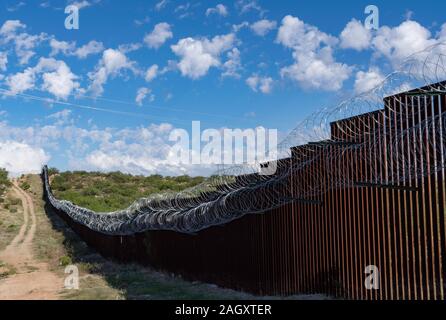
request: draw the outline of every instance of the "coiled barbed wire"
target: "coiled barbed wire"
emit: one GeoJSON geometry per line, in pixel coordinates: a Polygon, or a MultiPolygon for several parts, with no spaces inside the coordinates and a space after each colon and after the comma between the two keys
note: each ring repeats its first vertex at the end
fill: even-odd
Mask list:
{"type": "Polygon", "coordinates": [[[332,107],[323,108],[306,118],[279,144],[277,152],[278,160],[252,165],[234,166],[220,170],[198,186],[176,193],[161,193],[135,201],[128,209],[107,213],[99,213],[78,206],[68,201],[56,199],[51,191],[47,167],[43,168],[44,185],[48,200],[53,207],[64,212],[75,221],[93,230],[110,235],[126,235],[151,230],[170,230],[185,233],[194,233],[212,226],[224,224],[248,214],[262,213],[294,201],[306,201],[316,204],[325,193],[337,188],[346,188],[364,185],[410,185],[423,177],[444,170],[446,155],[446,101],[442,101],[446,93],[446,82],[441,82],[446,76],[446,66],[443,62],[446,51],[446,44],[441,43],[414,54],[403,62],[398,70],[390,74],[376,87],[332,107]],[[275,168],[271,174],[262,174],[270,168],[275,168]]]}

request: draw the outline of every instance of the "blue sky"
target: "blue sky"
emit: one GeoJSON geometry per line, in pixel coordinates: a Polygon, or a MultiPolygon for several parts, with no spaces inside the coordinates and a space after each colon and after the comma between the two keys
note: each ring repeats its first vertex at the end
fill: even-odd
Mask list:
{"type": "Polygon", "coordinates": [[[0,159],[0,165],[14,172],[36,171],[45,161],[62,169],[117,170],[140,174],[203,174],[199,169],[170,163],[168,136],[173,128],[190,129],[192,120],[200,120],[203,128],[253,128],[259,126],[278,129],[283,136],[314,110],[371,88],[397,67],[404,57],[446,39],[443,14],[446,4],[438,1],[226,1],[120,1],[114,0],[44,1],[5,1],[0,6],[0,159]],[[66,5],[73,3],[80,7],[80,30],[67,30],[64,26],[66,5]],[[368,30],[363,25],[366,15],[363,8],[374,3],[379,9],[379,30],[368,30]]]}

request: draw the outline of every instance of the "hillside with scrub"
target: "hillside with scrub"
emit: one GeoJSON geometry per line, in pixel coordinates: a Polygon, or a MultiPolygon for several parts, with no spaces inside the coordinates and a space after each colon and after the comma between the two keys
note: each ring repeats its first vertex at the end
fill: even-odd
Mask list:
{"type": "Polygon", "coordinates": [[[119,172],[102,173],[98,172],[74,171],[60,172],[55,169],[50,169],[49,172],[50,183],[54,194],[58,199],[62,199],[70,201],[77,205],[99,212],[105,212],[118,210],[126,208],[136,200],[160,192],[177,192],[192,187],[201,183],[205,179],[202,177],[197,177],[181,176],[173,177],[157,175],[145,176],[140,175],[136,176],[119,172]]]}
{"type": "Polygon", "coordinates": [[[10,185],[11,184],[8,178],[8,173],[5,169],[1,168],[0,169],[0,197],[4,194],[6,190],[10,185]]]}

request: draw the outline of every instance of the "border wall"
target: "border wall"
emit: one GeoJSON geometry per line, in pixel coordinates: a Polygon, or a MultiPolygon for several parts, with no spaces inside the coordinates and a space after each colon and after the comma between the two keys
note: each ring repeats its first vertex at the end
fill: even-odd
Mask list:
{"type": "MultiPolygon", "coordinates": [[[[445,124],[446,98],[444,94],[412,96],[401,94],[384,99],[384,109],[348,119],[349,123],[357,123],[357,130],[367,127],[369,148],[347,149],[337,157],[324,157],[324,153],[341,146],[334,144],[323,146],[317,143],[305,146],[305,152],[315,152],[321,155],[318,161],[313,161],[306,171],[290,175],[286,188],[291,189],[293,194],[299,194],[302,182],[311,187],[316,172],[327,191],[304,199],[298,199],[280,207],[260,214],[247,215],[226,225],[214,226],[191,235],[168,231],[150,231],[124,236],[114,236],[102,234],[76,222],[63,212],[53,208],[89,245],[105,256],[125,262],[135,261],[162,270],[182,275],[187,279],[204,281],[226,287],[262,295],[281,295],[321,293],[343,298],[376,300],[389,299],[445,299],[446,232],[445,215],[446,192],[444,164],[445,124]],[[367,275],[365,271],[367,265],[376,265],[379,271],[379,289],[367,290],[364,284],[367,275]],[[328,176],[347,175],[352,183],[340,186],[330,186],[332,180],[328,176]],[[388,143],[402,132],[407,132],[396,145],[388,143]],[[434,119],[429,126],[416,126],[428,119],[434,119]],[[423,147],[415,144],[425,140],[434,141],[423,147]],[[394,161],[396,155],[404,161],[394,161]],[[428,171],[419,175],[420,170],[428,171]]],[[[331,124],[332,141],[343,140],[346,133],[343,129],[345,119],[331,124]]],[[[278,161],[302,161],[302,151],[298,160],[293,156],[278,161]]],[[[298,152],[300,147],[295,147],[292,152],[298,152]]]]}

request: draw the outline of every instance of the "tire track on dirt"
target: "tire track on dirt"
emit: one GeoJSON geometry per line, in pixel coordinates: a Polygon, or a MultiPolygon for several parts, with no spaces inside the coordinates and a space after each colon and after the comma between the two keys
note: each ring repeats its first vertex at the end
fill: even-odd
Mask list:
{"type": "Polygon", "coordinates": [[[17,235],[0,255],[0,260],[6,263],[15,269],[17,273],[4,279],[0,280],[0,299],[9,300],[33,300],[48,299],[53,300],[59,298],[59,293],[63,288],[63,279],[49,270],[48,264],[35,260],[33,253],[33,241],[37,228],[37,219],[33,201],[29,194],[20,188],[17,181],[13,181],[13,190],[22,201],[24,221],[17,235]]]}

